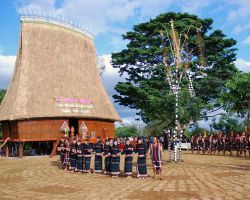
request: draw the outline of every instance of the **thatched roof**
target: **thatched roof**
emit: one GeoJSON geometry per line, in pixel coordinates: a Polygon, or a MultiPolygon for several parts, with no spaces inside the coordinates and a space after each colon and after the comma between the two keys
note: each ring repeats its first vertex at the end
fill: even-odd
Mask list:
{"type": "Polygon", "coordinates": [[[17,57],[13,76],[5,97],[0,108],[0,121],[7,120],[55,117],[75,117],[105,119],[115,121],[121,120],[120,119],[104,89],[97,68],[97,61],[94,44],[93,40],[81,33],[53,23],[38,21],[21,21],[20,45],[17,57]]]}

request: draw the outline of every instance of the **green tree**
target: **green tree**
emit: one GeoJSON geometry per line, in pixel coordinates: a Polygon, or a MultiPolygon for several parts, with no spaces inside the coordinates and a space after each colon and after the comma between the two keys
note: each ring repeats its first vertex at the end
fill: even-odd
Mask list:
{"type": "Polygon", "coordinates": [[[0,105],[6,93],[6,90],[2,89],[0,89],[0,105]]]}
{"type": "MultiPolygon", "coordinates": [[[[1,103],[6,93],[6,90],[2,89],[0,89],[0,106],[1,104],[1,103]]],[[[1,122],[0,125],[0,139],[2,136],[2,131],[1,122]]]]}
{"type": "Polygon", "coordinates": [[[248,132],[250,129],[250,73],[237,73],[233,78],[226,83],[227,90],[222,93],[221,96],[221,101],[225,110],[230,113],[236,113],[238,117],[246,118],[245,119],[245,124],[247,127],[248,132]]]}
{"type": "Polygon", "coordinates": [[[115,136],[118,137],[127,137],[134,136],[138,135],[138,132],[136,127],[134,126],[122,126],[124,127],[119,127],[115,128],[115,136]]]}
{"type": "Polygon", "coordinates": [[[221,98],[223,105],[224,109],[229,112],[236,113],[240,116],[244,117],[245,116],[249,115],[250,103],[250,73],[237,73],[233,78],[226,83],[227,90],[223,93],[222,94],[221,98]]]}
{"type": "Polygon", "coordinates": [[[235,133],[240,132],[244,130],[244,126],[243,123],[239,122],[240,121],[236,118],[230,117],[227,115],[222,115],[217,123],[215,120],[213,120],[212,127],[216,130],[222,131],[223,133],[230,134],[231,131],[234,131],[235,133]]]}
{"type": "Polygon", "coordinates": [[[170,30],[169,20],[173,19],[177,31],[183,35],[189,28],[189,36],[187,40],[188,47],[190,50],[190,67],[193,72],[198,71],[197,65],[200,61],[199,59],[200,51],[198,46],[197,27],[201,27],[201,33],[203,40],[203,46],[205,46],[205,57],[208,67],[202,70],[208,75],[203,79],[194,80],[194,86],[197,97],[191,98],[188,89],[188,78],[183,78],[181,85],[179,119],[181,124],[189,124],[192,122],[208,116],[206,111],[219,107],[215,100],[219,97],[220,92],[225,89],[225,82],[234,75],[237,71],[234,64],[236,54],[234,46],[236,43],[235,39],[228,38],[223,34],[221,30],[212,30],[213,19],[201,19],[196,16],[185,13],[176,13],[170,12],[162,14],[151,20],[134,26],[132,30],[123,35],[123,39],[128,40],[127,48],[119,52],[112,54],[112,64],[115,68],[119,68],[120,76],[125,75],[127,82],[119,82],[115,88],[118,94],[113,96],[117,103],[140,111],[138,113],[146,123],[156,121],[159,123],[164,123],[166,127],[173,127],[175,115],[174,112],[174,95],[170,93],[170,89],[167,83],[163,64],[162,63],[163,53],[167,54],[169,60],[172,59],[171,54],[171,47],[169,41],[163,47],[161,34],[162,30],[170,30]]]}

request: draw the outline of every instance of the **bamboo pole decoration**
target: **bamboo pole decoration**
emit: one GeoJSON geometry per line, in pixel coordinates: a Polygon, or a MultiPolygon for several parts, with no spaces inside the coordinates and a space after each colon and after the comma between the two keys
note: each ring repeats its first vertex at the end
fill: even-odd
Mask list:
{"type": "MultiPolygon", "coordinates": [[[[173,58],[173,64],[169,59],[167,53],[167,49],[164,49],[167,44],[164,41],[164,34],[162,30],[160,30],[160,35],[162,38],[162,43],[163,49],[162,54],[164,71],[165,71],[170,90],[175,96],[175,127],[173,131],[173,135],[174,153],[174,161],[177,161],[177,145],[179,141],[179,161],[183,161],[182,159],[181,146],[183,134],[183,130],[179,121],[179,93],[181,89],[180,84],[184,74],[188,77],[189,84],[188,82],[189,91],[192,98],[195,96],[192,80],[192,72],[190,69],[190,53],[187,42],[188,38],[188,34],[192,25],[189,26],[187,33],[184,33],[184,40],[181,44],[181,37],[175,29],[174,26],[174,22],[171,18],[170,24],[171,26],[170,33],[172,34],[168,34],[167,28],[166,31],[166,35],[173,55],[170,58],[173,58]],[[180,68],[183,65],[184,70],[180,70],[180,68]]],[[[200,53],[200,58],[201,66],[204,67],[205,65],[204,53],[203,48],[202,39],[201,35],[200,30],[197,29],[198,46],[200,53]]],[[[169,149],[169,161],[171,161],[171,149],[169,149]]]]}
{"type": "Polygon", "coordinates": [[[176,66],[177,70],[180,66],[181,62],[180,48],[180,44],[178,36],[178,34],[175,29],[174,26],[174,22],[171,18],[170,25],[171,23],[171,29],[172,35],[171,33],[172,38],[174,51],[175,55],[176,66]]]}
{"type": "MultiPolygon", "coordinates": [[[[190,67],[190,61],[189,48],[187,42],[185,45],[185,70],[188,70],[190,67]]],[[[185,40],[189,39],[188,38],[188,35],[185,34],[185,40]]]]}
{"type": "Polygon", "coordinates": [[[204,67],[205,65],[204,50],[202,39],[201,28],[197,28],[197,35],[198,41],[198,45],[200,56],[199,63],[201,67],[204,67]]]}

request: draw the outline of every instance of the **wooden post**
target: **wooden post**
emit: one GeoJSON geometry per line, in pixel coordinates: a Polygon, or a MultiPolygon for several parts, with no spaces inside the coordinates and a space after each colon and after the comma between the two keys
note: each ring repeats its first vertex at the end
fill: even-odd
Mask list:
{"type": "Polygon", "coordinates": [[[70,137],[71,135],[71,140],[73,140],[74,136],[74,134],[75,130],[73,126],[72,126],[70,130],[71,134],[70,137]]]}
{"type": "Polygon", "coordinates": [[[53,142],[53,149],[50,155],[50,159],[51,158],[56,155],[57,147],[59,145],[60,139],[58,139],[58,140],[53,142]]]}
{"type": "Polygon", "coordinates": [[[23,142],[20,142],[19,145],[19,152],[18,156],[19,158],[23,158],[23,142]]]}
{"type": "Polygon", "coordinates": [[[6,147],[6,157],[9,157],[9,144],[7,142],[6,147]]]}

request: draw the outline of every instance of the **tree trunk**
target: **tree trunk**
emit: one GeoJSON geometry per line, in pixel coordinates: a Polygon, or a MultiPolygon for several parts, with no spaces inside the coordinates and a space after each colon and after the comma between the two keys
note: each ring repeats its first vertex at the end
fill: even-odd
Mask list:
{"type": "Polygon", "coordinates": [[[19,145],[19,152],[18,156],[19,158],[23,158],[23,142],[20,142],[19,145]]]}

